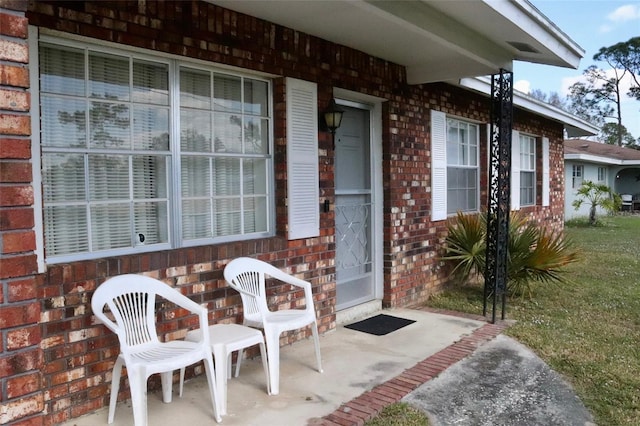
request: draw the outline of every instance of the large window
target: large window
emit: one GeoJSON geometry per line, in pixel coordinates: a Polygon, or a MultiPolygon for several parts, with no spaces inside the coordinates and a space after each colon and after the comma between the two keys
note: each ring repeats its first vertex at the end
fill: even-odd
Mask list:
{"type": "Polygon", "coordinates": [[[536,145],[534,136],[520,135],[520,206],[529,206],[535,204],[536,192],[536,145]]]}
{"type": "Polygon", "coordinates": [[[451,214],[461,211],[465,212],[478,210],[479,198],[479,174],[478,169],[479,147],[479,134],[478,125],[450,118],[447,118],[446,141],[447,150],[446,154],[447,160],[447,213],[451,214]]]}
{"type": "Polygon", "coordinates": [[[68,260],[265,236],[271,232],[272,193],[271,189],[272,163],[270,152],[271,131],[270,82],[175,60],[117,51],[69,42],[63,44],[52,40],[39,44],[42,170],[45,248],[48,261],[68,260]]]}

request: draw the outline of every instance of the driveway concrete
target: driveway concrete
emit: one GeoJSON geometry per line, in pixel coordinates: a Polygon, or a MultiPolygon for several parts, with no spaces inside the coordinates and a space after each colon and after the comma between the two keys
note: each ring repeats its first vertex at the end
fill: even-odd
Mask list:
{"type": "Polygon", "coordinates": [[[531,351],[516,341],[502,334],[481,347],[470,356],[449,368],[436,378],[420,386],[402,400],[426,412],[434,426],[466,425],[485,426],[511,426],[540,425],[577,426],[594,425],[590,414],[565,380],[552,370],[531,351]]]}

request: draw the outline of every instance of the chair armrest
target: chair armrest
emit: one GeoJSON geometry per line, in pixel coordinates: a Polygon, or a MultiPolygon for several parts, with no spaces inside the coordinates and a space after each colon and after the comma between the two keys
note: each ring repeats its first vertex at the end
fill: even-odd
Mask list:
{"type": "Polygon", "coordinates": [[[209,337],[209,333],[206,332],[209,326],[208,319],[208,310],[202,306],[193,301],[187,297],[176,291],[176,297],[172,297],[167,299],[179,306],[199,316],[199,328],[202,329],[202,336],[206,347],[210,347],[209,337]]]}
{"type": "Polygon", "coordinates": [[[291,285],[302,288],[304,291],[305,296],[307,309],[314,310],[314,303],[311,283],[286,273],[274,267],[268,273],[270,276],[278,280],[291,285]]]}

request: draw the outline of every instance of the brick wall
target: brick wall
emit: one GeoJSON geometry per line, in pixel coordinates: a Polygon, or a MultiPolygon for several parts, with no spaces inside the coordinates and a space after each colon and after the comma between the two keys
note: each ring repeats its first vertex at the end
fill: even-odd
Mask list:
{"type": "MultiPolygon", "coordinates": [[[[321,236],[292,242],[286,239],[286,130],[285,78],[274,78],[274,143],[277,234],[271,238],[47,266],[45,275],[36,275],[32,187],[26,30],[27,1],[0,1],[0,190],[1,257],[0,262],[2,341],[1,385],[6,411],[0,411],[1,422],[56,424],[107,405],[110,371],[119,348],[115,336],[93,322],[89,304],[93,290],[109,277],[125,273],[143,273],[163,280],[209,308],[211,321],[238,322],[241,317],[241,298],[225,285],[221,272],[228,261],[239,256],[256,256],[312,282],[321,333],[335,327],[334,212],[321,213],[321,236]],[[7,324],[5,318],[19,318],[7,324]]],[[[133,46],[317,82],[320,111],[329,104],[334,86],[387,99],[383,105],[384,277],[384,306],[406,306],[423,301],[446,282],[447,275],[438,258],[446,231],[446,221],[430,222],[431,188],[429,110],[433,108],[464,118],[488,123],[488,99],[445,83],[408,87],[402,67],[326,41],[202,2],[146,1],[53,2],[47,1],[28,2],[27,20],[32,25],[133,46]]],[[[531,217],[562,227],[562,126],[524,112],[516,112],[516,129],[551,138],[551,208],[536,206],[524,209],[531,217]]],[[[319,135],[320,201],[334,201],[333,154],[330,135],[324,132],[319,135]]],[[[162,329],[167,337],[179,337],[185,333],[183,319],[164,311],[162,329]]],[[[294,305],[298,296],[284,287],[272,301],[282,307],[294,305]]],[[[306,337],[305,333],[293,333],[283,337],[282,344],[306,337]]],[[[121,386],[121,398],[129,397],[127,386],[121,386]]],[[[482,203],[486,205],[486,191],[482,192],[482,203]]],[[[157,388],[160,382],[151,382],[150,387],[157,388]]]]}
{"type": "Polygon", "coordinates": [[[43,352],[40,347],[41,331],[39,324],[41,307],[38,301],[38,289],[41,279],[37,276],[34,226],[30,132],[30,106],[27,35],[26,1],[4,1],[0,2],[0,334],[0,388],[2,396],[2,408],[0,412],[0,424],[41,424],[45,397],[42,385],[43,352]]]}

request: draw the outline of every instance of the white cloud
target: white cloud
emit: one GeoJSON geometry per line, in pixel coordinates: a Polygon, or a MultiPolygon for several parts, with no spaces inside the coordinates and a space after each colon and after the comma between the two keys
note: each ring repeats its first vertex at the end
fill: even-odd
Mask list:
{"type": "Polygon", "coordinates": [[[638,19],[640,19],[640,5],[629,4],[629,5],[620,6],[608,15],[607,16],[607,20],[614,22],[623,22],[638,19]]]}
{"type": "Polygon", "coordinates": [[[528,95],[531,91],[531,84],[529,81],[525,80],[519,80],[514,83],[514,89],[524,93],[528,95]]]}

